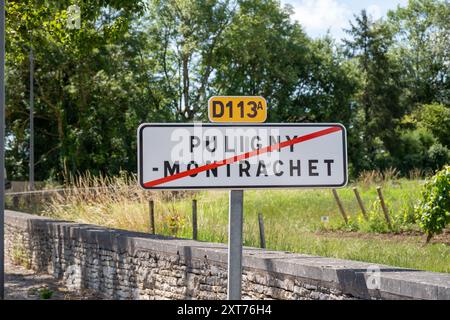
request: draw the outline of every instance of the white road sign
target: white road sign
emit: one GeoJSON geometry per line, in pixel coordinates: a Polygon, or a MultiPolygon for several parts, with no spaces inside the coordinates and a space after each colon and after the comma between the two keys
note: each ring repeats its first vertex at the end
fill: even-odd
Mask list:
{"type": "Polygon", "coordinates": [[[287,188],[314,187],[335,188],[345,186],[347,182],[347,165],[346,132],[345,127],[340,124],[208,124],[201,123],[183,124],[149,124],[141,124],[138,130],[138,173],[141,186],[147,189],[210,189],[214,188],[233,189],[256,188],[287,188]]]}

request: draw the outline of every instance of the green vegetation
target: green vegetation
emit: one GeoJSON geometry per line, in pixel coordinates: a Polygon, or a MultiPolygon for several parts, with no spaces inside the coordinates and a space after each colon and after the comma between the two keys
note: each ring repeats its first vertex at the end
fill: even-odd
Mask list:
{"type": "Polygon", "coordinates": [[[447,166],[430,179],[425,185],[421,200],[417,208],[417,213],[419,225],[427,235],[427,243],[433,235],[441,233],[450,221],[450,166],[447,166]]]}
{"type": "Polygon", "coordinates": [[[20,242],[15,242],[12,249],[12,253],[11,255],[13,264],[22,266],[27,269],[31,269],[31,258],[28,253],[26,249],[20,242]]]}
{"type": "Polygon", "coordinates": [[[38,291],[40,299],[46,300],[51,298],[53,295],[53,291],[45,287],[38,290],[38,291]]]}
{"type": "MultiPolygon", "coordinates": [[[[447,237],[442,240],[437,239],[425,246],[414,216],[414,206],[419,198],[423,182],[419,180],[396,179],[391,170],[383,175],[373,172],[366,173],[356,184],[368,211],[368,222],[363,218],[351,188],[339,189],[338,193],[349,216],[349,224],[345,225],[330,190],[247,190],[244,196],[244,245],[259,247],[258,213],[263,213],[266,232],[266,242],[269,249],[290,251],[324,256],[358,260],[397,266],[443,272],[450,272],[450,249],[447,237]],[[382,187],[386,203],[389,209],[394,231],[389,231],[377,199],[376,187],[379,183],[382,187]],[[329,216],[329,222],[325,224],[321,220],[321,216],[329,216]]],[[[157,233],[188,238],[192,237],[191,207],[193,198],[198,199],[198,240],[223,243],[227,241],[228,211],[228,193],[223,191],[212,191],[172,193],[168,192],[149,193],[139,189],[133,178],[121,177],[104,179],[98,178],[80,179],[75,182],[76,188],[64,197],[54,199],[52,204],[47,206],[44,214],[60,219],[91,223],[122,229],[149,232],[149,216],[148,201],[152,198],[155,202],[155,224],[157,233]],[[93,194],[85,189],[86,186],[99,186],[103,184],[112,186],[112,191],[98,191],[93,194]]]]}
{"type": "Polygon", "coordinates": [[[136,129],[142,122],[187,122],[207,120],[206,101],[212,95],[262,95],[268,101],[268,122],[340,122],[347,127],[350,178],[361,177],[356,184],[368,209],[367,219],[360,212],[351,189],[338,190],[349,216],[349,224],[344,224],[329,190],[249,191],[245,193],[245,244],[258,246],[257,212],[264,214],[268,248],[368,261],[449,273],[450,255],[446,232],[423,247],[419,234],[421,226],[428,236],[439,232],[448,221],[447,195],[448,179],[435,186],[428,184],[417,216],[413,210],[421,196],[422,177],[450,163],[450,107],[448,38],[450,27],[450,6],[443,0],[409,0],[406,5],[390,12],[386,19],[373,20],[364,10],[353,19],[344,41],[337,41],[328,36],[314,40],[306,35],[300,22],[293,22],[291,7],[281,7],[279,0],[130,0],[78,1],[81,11],[81,29],[67,29],[67,9],[73,0],[8,0],[6,14],[6,91],[6,169],[10,180],[28,180],[29,139],[27,101],[29,94],[29,49],[33,47],[35,71],[35,179],[75,187],[63,195],[57,195],[44,208],[45,214],[59,218],[148,232],[148,199],[156,199],[156,226],[158,233],[191,237],[190,214],[192,197],[199,200],[199,236],[201,240],[226,242],[228,195],[222,192],[176,193],[149,193],[139,189],[134,179],[121,172],[136,173],[136,129]],[[374,190],[377,184],[382,185],[392,223],[391,230],[387,226],[374,190]],[[73,176],[85,171],[94,175],[72,181],[73,176]],[[96,192],[85,190],[86,186],[109,186],[96,192]],[[444,193],[443,199],[434,197],[436,187],[444,193]],[[330,216],[328,224],[321,223],[321,216],[330,216]]]}
{"type": "Polygon", "coordinates": [[[390,12],[385,20],[374,20],[363,10],[353,21],[343,42],[327,36],[316,40],[307,36],[299,23],[292,21],[292,9],[280,5],[279,0],[153,0],[131,1],[127,0],[79,1],[81,13],[81,29],[67,29],[67,9],[74,1],[26,0],[8,0],[7,5],[6,34],[7,101],[6,132],[7,138],[6,167],[11,180],[28,180],[28,122],[27,101],[29,94],[29,46],[33,46],[35,65],[35,137],[36,179],[63,182],[66,175],[89,171],[94,174],[116,175],[122,170],[136,172],[136,129],[142,122],[182,122],[206,119],[206,102],[211,95],[262,95],[268,100],[268,122],[342,122],[348,130],[348,150],[351,176],[356,177],[364,170],[383,170],[395,166],[404,177],[412,170],[433,171],[449,162],[449,75],[448,38],[450,27],[450,6],[443,0],[411,0],[404,6],[390,12]]]}

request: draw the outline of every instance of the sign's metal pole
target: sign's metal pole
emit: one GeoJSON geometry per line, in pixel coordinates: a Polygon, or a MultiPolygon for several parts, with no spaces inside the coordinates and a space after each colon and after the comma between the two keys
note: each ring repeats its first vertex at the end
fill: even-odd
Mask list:
{"type": "Polygon", "coordinates": [[[228,289],[227,291],[228,295],[227,296],[228,300],[241,300],[242,270],[242,254],[243,232],[243,190],[231,190],[229,197],[229,218],[228,263],[228,281],[227,285],[228,289]]]}
{"type": "Polygon", "coordinates": [[[4,174],[5,170],[4,155],[5,117],[5,0],[0,0],[0,185],[0,257],[0,300],[4,300],[4,284],[5,280],[4,267],[4,216],[4,204],[5,182],[5,178],[4,174]]]}
{"type": "Polygon", "coordinates": [[[30,64],[29,76],[30,88],[29,105],[30,109],[29,111],[30,131],[29,164],[29,190],[33,191],[35,186],[34,179],[34,64],[33,49],[32,38],[32,34],[30,31],[30,52],[29,56],[30,64]]]}

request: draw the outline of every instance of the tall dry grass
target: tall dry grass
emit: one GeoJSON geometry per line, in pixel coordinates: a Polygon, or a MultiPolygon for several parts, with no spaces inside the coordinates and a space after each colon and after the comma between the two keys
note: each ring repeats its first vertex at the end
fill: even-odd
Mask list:
{"type": "MultiPolygon", "coordinates": [[[[267,245],[269,249],[290,251],[323,256],[363,261],[442,272],[449,272],[449,261],[450,253],[447,245],[438,243],[423,247],[423,242],[420,236],[406,238],[402,241],[397,240],[357,237],[342,238],[339,233],[332,232],[350,230],[343,223],[342,219],[330,190],[249,190],[244,193],[244,245],[255,247],[259,246],[258,213],[263,213],[264,219],[267,245]],[[329,224],[325,229],[321,221],[321,216],[329,216],[329,224]]],[[[228,194],[224,191],[178,192],[151,192],[143,190],[138,186],[136,176],[123,174],[117,177],[96,177],[87,174],[68,179],[66,192],[53,198],[45,207],[45,215],[65,220],[81,222],[134,231],[149,232],[149,199],[155,202],[155,219],[156,233],[186,238],[192,238],[192,196],[198,200],[198,238],[203,241],[226,243],[227,239],[228,213],[228,194]]],[[[369,184],[360,190],[361,197],[370,211],[377,198],[375,186],[382,181],[385,199],[393,219],[411,211],[411,204],[418,198],[422,181],[402,179],[385,182],[396,176],[396,171],[391,170],[381,174],[372,172],[363,177],[363,182],[369,184]]],[[[353,223],[359,221],[360,210],[350,187],[338,190],[341,200],[353,223]]],[[[384,224],[383,215],[378,209],[376,223],[384,224]]],[[[373,233],[372,229],[364,229],[362,224],[359,228],[360,233],[373,233]]]]}
{"type": "Polygon", "coordinates": [[[382,171],[374,170],[368,170],[362,171],[356,180],[356,183],[361,186],[366,187],[370,186],[374,184],[382,184],[396,180],[400,178],[400,173],[398,169],[390,167],[382,171]]]}
{"type": "Polygon", "coordinates": [[[155,204],[165,214],[156,216],[156,224],[165,229],[176,229],[181,215],[171,204],[175,200],[188,196],[187,192],[173,191],[153,192],[142,189],[138,184],[136,175],[132,175],[124,173],[114,177],[102,176],[93,176],[89,172],[81,175],[66,177],[66,188],[64,192],[55,195],[44,205],[43,214],[50,217],[65,220],[102,225],[107,227],[146,232],[149,230],[149,201],[153,200],[155,204]]]}

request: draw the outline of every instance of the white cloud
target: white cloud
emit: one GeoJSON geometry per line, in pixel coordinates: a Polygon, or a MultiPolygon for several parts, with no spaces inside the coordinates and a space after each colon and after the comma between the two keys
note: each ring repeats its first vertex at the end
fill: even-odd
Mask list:
{"type": "Polygon", "coordinates": [[[354,21],[354,14],[358,15],[362,9],[366,9],[367,13],[375,20],[379,19],[385,16],[387,11],[391,9],[395,10],[398,5],[403,7],[408,4],[408,0],[280,0],[281,4],[288,4],[292,6],[294,11],[292,19],[298,21],[304,28],[307,34],[314,38],[324,36],[329,29],[332,36],[338,40],[347,36],[343,30],[349,28],[349,20],[354,21]]]}
{"type": "Polygon", "coordinates": [[[380,6],[373,4],[367,8],[367,14],[372,17],[373,20],[377,20],[381,18],[383,16],[382,11],[380,7],[380,6]]]}
{"type": "Polygon", "coordinates": [[[352,11],[346,6],[340,3],[336,0],[302,0],[298,1],[288,1],[294,7],[294,12],[293,19],[298,21],[308,32],[315,32],[330,28],[331,29],[339,29],[346,26],[352,15],[352,11]]]}

